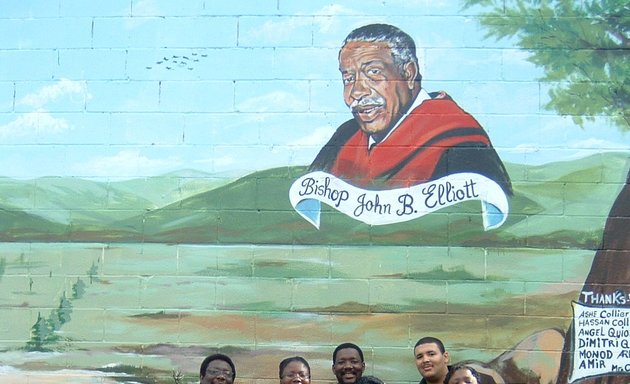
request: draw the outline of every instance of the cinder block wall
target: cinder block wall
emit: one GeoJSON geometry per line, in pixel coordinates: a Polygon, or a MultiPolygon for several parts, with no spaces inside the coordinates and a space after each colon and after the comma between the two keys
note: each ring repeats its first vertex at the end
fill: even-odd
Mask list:
{"type": "MultiPolygon", "coordinates": [[[[299,353],[311,361],[315,381],[333,381],[329,361],[335,345],[349,340],[365,348],[367,371],[391,383],[418,381],[411,350],[417,338],[430,334],[445,340],[454,360],[475,359],[487,362],[516,347],[530,360],[558,359],[561,345],[532,351],[518,343],[538,332],[554,328],[566,331],[571,319],[570,301],[576,299],[589,268],[610,206],[623,183],[627,168],[624,158],[602,157],[600,167],[591,167],[584,176],[564,173],[564,169],[527,164],[532,152],[520,152],[519,146],[545,142],[546,129],[560,121],[554,113],[541,109],[548,85],[537,80],[541,72],[532,66],[520,68],[506,63],[525,54],[511,42],[480,40],[475,16],[446,5],[439,13],[426,13],[422,1],[411,11],[388,2],[259,0],[223,2],[211,0],[174,1],[110,0],[93,5],[81,0],[7,2],[0,6],[0,149],[6,162],[2,209],[22,213],[49,218],[62,226],[60,241],[11,241],[10,234],[0,246],[3,273],[0,279],[0,350],[21,350],[33,337],[35,323],[70,302],[72,318],[57,329],[60,339],[48,346],[63,355],[52,366],[82,368],[122,364],[156,371],[166,381],[170,369],[181,369],[192,382],[204,355],[220,350],[235,357],[240,382],[275,382],[281,358],[299,353]],[[284,208],[260,210],[270,199],[262,189],[252,189],[248,198],[260,205],[207,212],[220,218],[211,243],[133,241],[124,243],[110,242],[107,237],[86,242],[73,230],[88,217],[96,225],[101,214],[141,218],[128,225],[143,234],[161,200],[150,206],[120,204],[118,183],[132,178],[151,195],[155,159],[171,163],[171,171],[195,169],[199,162],[187,154],[205,152],[204,174],[160,174],[175,186],[162,201],[172,210],[203,216],[204,210],[188,208],[183,201],[204,189],[194,183],[221,182],[259,170],[308,165],[323,142],[278,139],[298,132],[327,135],[351,116],[343,103],[337,56],[342,39],[352,28],[375,21],[396,24],[416,39],[425,86],[432,91],[444,89],[484,125],[500,155],[509,154],[508,166],[519,200],[510,211],[511,222],[501,230],[502,246],[492,242],[461,245],[457,240],[471,229],[454,225],[458,216],[479,222],[478,212],[454,210],[437,214],[442,240],[435,246],[404,242],[377,247],[372,239],[387,234],[358,225],[347,229],[347,242],[315,244],[288,235],[285,243],[250,242],[249,235],[221,230],[229,222],[249,226],[253,209],[260,224],[274,215],[294,215],[284,208]],[[568,220],[573,228],[588,228],[584,247],[573,247],[573,231],[566,231],[568,247],[559,240],[544,242],[551,226],[565,227],[568,220]],[[226,176],[222,160],[247,148],[256,160],[226,176]],[[51,190],[82,190],[83,202],[56,204],[49,199],[51,190]],[[86,151],[107,159],[117,155],[120,167],[104,162],[101,169],[80,166],[86,151]],[[515,121],[531,120],[527,142],[515,144],[509,137],[523,135],[515,121]],[[98,187],[83,189],[82,180],[98,180],[98,187]],[[540,196],[546,207],[526,203],[533,196],[540,196]],[[445,60],[453,50],[465,62],[445,60]],[[513,100],[509,108],[489,100],[513,100]],[[72,129],[77,136],[50,135],[72,129]],[[429,34],[445,35],[443,45],[429,34]],[[89,359],[77,351],[89,351],[95,355],[89,359]],[[545,200],[547,188],[562,192],[552,194],[545,200]],[[475,70],[475,61],[483,62],[484,69],[475,70]]],[[[561,158],[578,128],[567,124],[553,132],[567,136],[566,147],[539,145],[533,152],[549,163],[561,158]]],[[[605,152],[596,143],[585,150],[594,155],[605,152]]],[[[11,232],[10,220],[5,222],[3,231],[11,232]]],[[[284,182],[297,176],[288,170],[284,182]]],[[[288,193],[274,198],[284,203],[288,193]]]]}

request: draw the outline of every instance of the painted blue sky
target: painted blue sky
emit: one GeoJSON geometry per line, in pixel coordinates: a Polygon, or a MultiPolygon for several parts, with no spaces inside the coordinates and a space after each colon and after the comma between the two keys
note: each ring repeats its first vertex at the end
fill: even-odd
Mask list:
{"type": "Polygon", "coordinates": [[[289,1],[281,0],[216,1],[212,0],[101,0],[21,1],[0,1],[0,176],[31,178],[46,176],[68,176],[115,179],[153,176],[184,169],[232,175],[281,166],[309,164],[337,126],[351,117],[342,99],[342,87],[336,58],[341,41],[353,28],[373,22],[393,23],[411,35],[417,43],[424,86],[429,91],[445,90],[486,128],[501,157],[507,162],[533,164],[573,159],[605,150],[629,151],[629,138],[602,120],[579,128],[571,120],[541,109],[547,98],[548,85],[535,81],[543,72],[526,61],[527,53],[516,48],[511,42],[486,40],[472,10],[461,12],[456,1],[412,0],[289,1]]]}

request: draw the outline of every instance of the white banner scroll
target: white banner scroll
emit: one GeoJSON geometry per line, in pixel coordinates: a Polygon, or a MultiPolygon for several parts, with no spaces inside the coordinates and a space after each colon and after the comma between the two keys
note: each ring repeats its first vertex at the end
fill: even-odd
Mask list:
{"type": "Polygon", "coordinates": [[[573,302],[573,333],[572,370],[569,382],[573,382],[584,378],[603,375],[630,375],[630,307],[593,307],[573,302]]]}
{"type": "Polygon", "coordinates": [[[437,180],[409,187],[386,190],[368,190],[356,187],[326,172],[317,171],[302,176],[293,183],[289,192],[290,201],[294,209],[304,218],[319,229],[321,206],[322,202],[355,219],[371,225],[383,225],[408,221],[449,206],[471,200],[480,200],[484,229],[488,230],[497,228],[505,222],[509,209],[507,197],[501,188],[495,181],[476,173],[461,173],[449,175],[437,180]]]}

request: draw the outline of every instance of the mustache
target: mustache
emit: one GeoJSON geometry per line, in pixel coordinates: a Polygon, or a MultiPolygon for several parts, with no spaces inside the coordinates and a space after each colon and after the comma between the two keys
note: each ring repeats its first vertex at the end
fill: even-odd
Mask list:
{"type": "Polygon", "coordinates": [[[373,96],[375,97],[370,97],[362,98],[358,100],[354,100],[350,105],[350,109],[354,112],[359,108],[364,106],[383,105],[385,104],[385,99],[381,96],[373,96]]]}

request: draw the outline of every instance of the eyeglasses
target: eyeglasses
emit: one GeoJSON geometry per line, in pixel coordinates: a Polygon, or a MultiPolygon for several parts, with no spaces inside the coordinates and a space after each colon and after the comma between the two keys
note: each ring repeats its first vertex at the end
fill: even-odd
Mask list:
{"type": "Polygon", "coordinates": [[[205,370],[207,375],[215,377],[221,375],[228,377],[232,377],[233,376],[233,372],[230,370],[222,369],[218,369],[213,368],[205,370]]]}
{"type": "Polygon", "coordinates": [[[291,372],[284,375],[282,376],[291,379],[297,378],[299,377],[301,379],[306,379],[310,378],[310,375],[308,373],[304,372],[291,372]]]}

